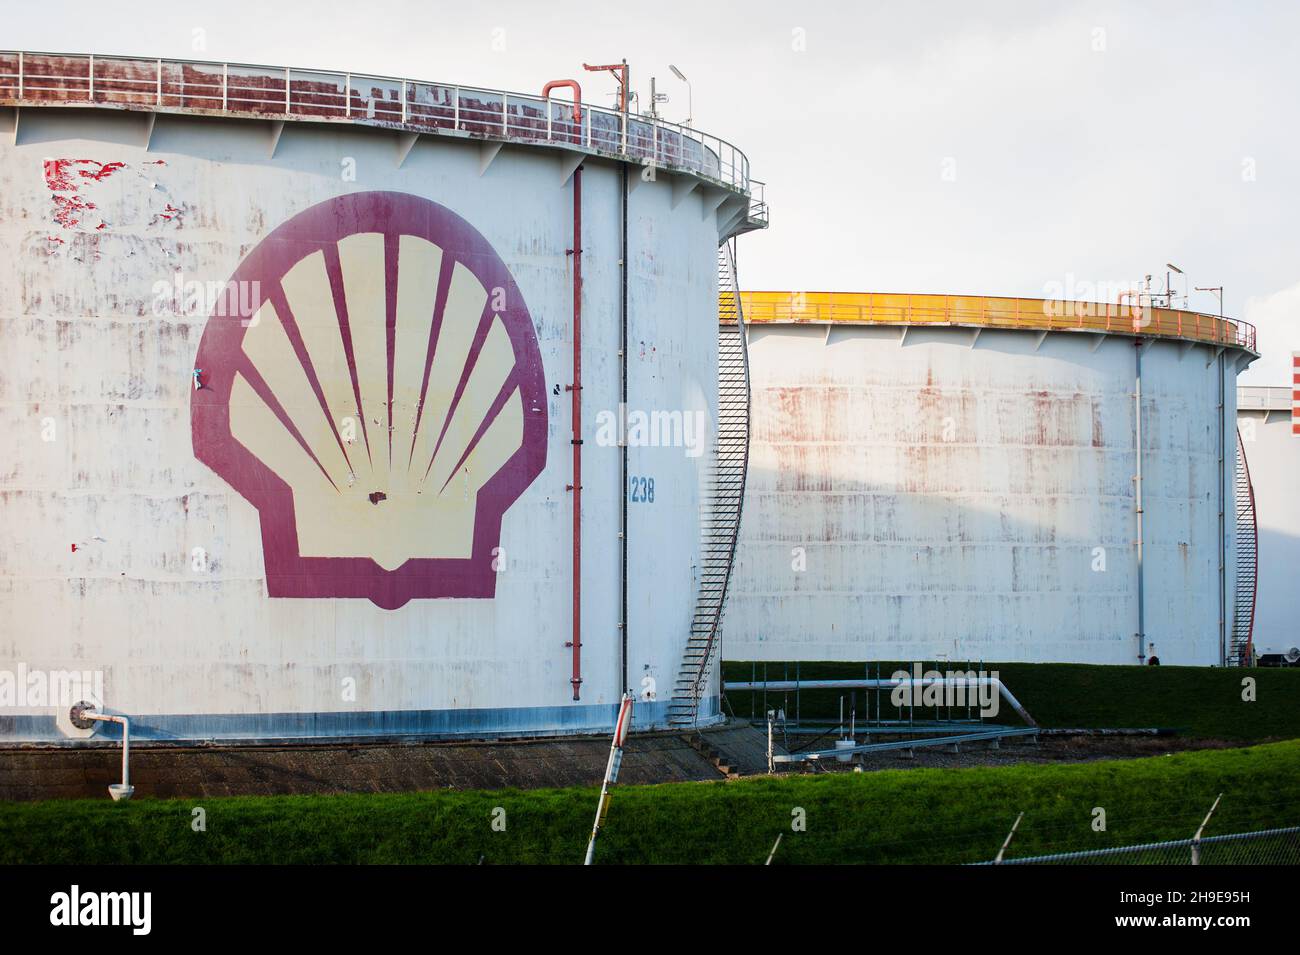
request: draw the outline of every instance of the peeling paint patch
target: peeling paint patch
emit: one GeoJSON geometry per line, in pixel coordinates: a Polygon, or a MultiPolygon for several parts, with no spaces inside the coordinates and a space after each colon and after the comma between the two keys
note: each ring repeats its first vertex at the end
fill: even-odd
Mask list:
{"type": "MultiPolygon", "coordinates": [[[[100,183],[125,167],[126,163],[118,162],[103,163],[90,159],[55,158],[44,160],[44,176],[46,184],[52,195],[55,221],[65,229],[72,229],[83,221],[87,213],[95,211],[98,206],[81,195],[82,179],[100,183]]],[[[102,218],[95,230],[102,230],[107,226],[102,218]]]]}
{"type": "Polygon", "coordinates": [[[181,210],[169,203],[167,203],[163,210],[155,214],[151,222],[151,224],[161,221],[171,221],[175,219],[179,219],[181,215],[181,210]]]}
{"type": "MultiPolygon", "coordinates": [[[[44,159],[43,172],[45,184],[51,195],[54,222],[65,230],[110,231],[110,223],[98,204],[87,196],[86,190],[111,178],[117,173],[130,167],[128,163],[120,161],[101,162],[92,158],[62,158],[44,159]]],[[[164,199],[165,205],[161,210],[154,211],[148,224],[179,223],[184,209],[164,199]]],[[[162,167],[168,165],[164,159],[143,162],[140,166],[162,167]]],[[[148,188],[166,194],[167,190],[155,181],[148,181],[148,188]]],[[[137,168],[136,173],[142,180],[147,178],[142,169],[137,168]]],[[[52,247],[48,250],[51,254],[59,249],[52,247]]]]}

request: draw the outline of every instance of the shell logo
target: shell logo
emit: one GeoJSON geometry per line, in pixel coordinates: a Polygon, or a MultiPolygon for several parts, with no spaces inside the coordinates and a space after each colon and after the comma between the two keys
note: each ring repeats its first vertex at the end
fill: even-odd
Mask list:
{"type": "Polygon", "coordinates": [[[228,287],[258,289],[248,314],[211,314],[198,349],[190,418],[195,455],[258,509],[269,597],[363,597],[388,610],[414,599],[495,596],[494,561],[503,515],[545,467],[547,415],[543,367],[532,319],[504,262],[481,234],[452,211],[421,197],[393,192],[363,192],[319,203],[280,225],[245,257],[228,287]]]}

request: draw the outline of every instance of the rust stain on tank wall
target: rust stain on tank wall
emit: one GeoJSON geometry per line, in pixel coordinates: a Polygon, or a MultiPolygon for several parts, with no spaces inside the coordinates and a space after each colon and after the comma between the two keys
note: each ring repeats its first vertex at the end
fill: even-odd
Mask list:
{"type": "Polygon", "coordinates": [[[1049,445],[1055,443],[1052,439],[1055,407],[1051,394],[1046,391],[1037,391],[1030,396],[1033,412],[1033,431],[1028,437],[1027,443],[1039,445],[1049,445]]]}
{"type": "Polygon", "coordinates": [[[809,423],[819,420],[808,416],[809,389],[796,387],[773,387],[764,390],[765,421],[767,430],[774,441],[805,441],[815,439],[818,435],[809,431],[809,423]]]}

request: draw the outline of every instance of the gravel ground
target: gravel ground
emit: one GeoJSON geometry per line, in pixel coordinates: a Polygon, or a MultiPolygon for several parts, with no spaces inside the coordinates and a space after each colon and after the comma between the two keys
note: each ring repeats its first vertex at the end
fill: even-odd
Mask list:
{"type": "MultiPolygon", "coordinates": [[[[131,747],[131,775],[141,797],[179,797],[356,792],[406,792],[418,790],[593,785],[600,781],[610,749],[607,739],[591,737],[493,743],[328,744],[296,746],[131,747]]],[[[940,748],[919,748],[910,760],[903,750],[863,755],[855,765],[826,760],[783,771],[813,772],[918,768],[950,768],[1021,763],[1063,763],[1148,756],[1194,749],[1229,748],[1242,743],[1169,737],[1044,737],[1037,745],[1015,737],[993,750],[986,742],[967,744],[956,754],[940,748]]],[[[685,736],[658,734],[631,737],[619,782],[650,783],[723,779],[722,762],[730,775],[757,775],[766,771],[766,734],[741,722],[705,732],[699,746],[685,736]]],[[[103,797],[120,772],[120,752],[115,745],[91,748],[0,748],[0,800],[103,797]]],[[[829,739],[810,741],[813,749],[830,747],[829,739]]]]}

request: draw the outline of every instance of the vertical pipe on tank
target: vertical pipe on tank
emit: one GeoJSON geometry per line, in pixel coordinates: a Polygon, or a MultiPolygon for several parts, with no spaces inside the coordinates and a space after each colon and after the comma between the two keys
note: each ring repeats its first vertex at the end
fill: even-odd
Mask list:
{"type": "Polygon", "coordinates": [[[1226,500],[1225,460],[1226,454],[1225,386],[1226,368],[1224,355],[1221,351],[1217,361],[1218,391],[1218,481],[1219,488],[1218,531],[1219,595],[1219,621],[1220,665],[1227,666],[1226,595],[1226,500]]]}
{"type": "MultiPolygon", "coordinates": [[[[623,163],[621,180],[620,317],[621,322],[619,351],[621,382],[620,400],[621,418],[625,423],[628,398],[628,212],[629,176],[627,163],[623,163]]],[[[622,684],[625,691],[629,690],[628,665],[628,449],[624,424],[620,429],[621,459],[620,519],[621,581],[620,621],[622,684]]]]}
{"type": "MultiPolygon", "coordinates": [[[[581,298],[582,290],[581,267],[582,245],[581,218],[581,191],[583,166],[579,164],[573,173],[573,247],[567,251],[573,256],[573,382],[566,388],[571,394],[573,484],[565,488],[573,493],[572,589],[572,637],[568,645],[572,651],[572,670],[571,683],[574,701],[580,700],[581,672],[581,374],[581,298]]],[[[548,100],[552,90],[559,87],[570,87],[574,96],[573,117],[580,143],[582,123],[581,86],[574,80],[554,80],[543,85],[542,98],[548,100]]],[[[551,108],[547,103],[548,123],[551,108]]]]}
{"type": "Polygon", "coordinates": [[[573,258],[573,382],[568,388],[571,394],[573,484],[568,488],[573,492],[572,597],[572,673],[571,682],[574,701],[580,700],[581,672],[581,388],[581,297],[582,292],[581,261],[582,252],[581,203],[582,165],[573,172],[573,247],[569,251],[573,258]]]}
{"type": "Polygon", "coordinates": [[[1142,357],[1143,341],[1138,337],[1135,341],[1136,372],[1135,377],[1135,452],[1136,462],[1135,485],[1135,502],[1137,537],[1136,544],[1137,637],[1139,663],[1145,662],[1144,597],[1144,567],[1143,562],[1144,532],[1143,485],[1142,391],[1142,357]]]}

